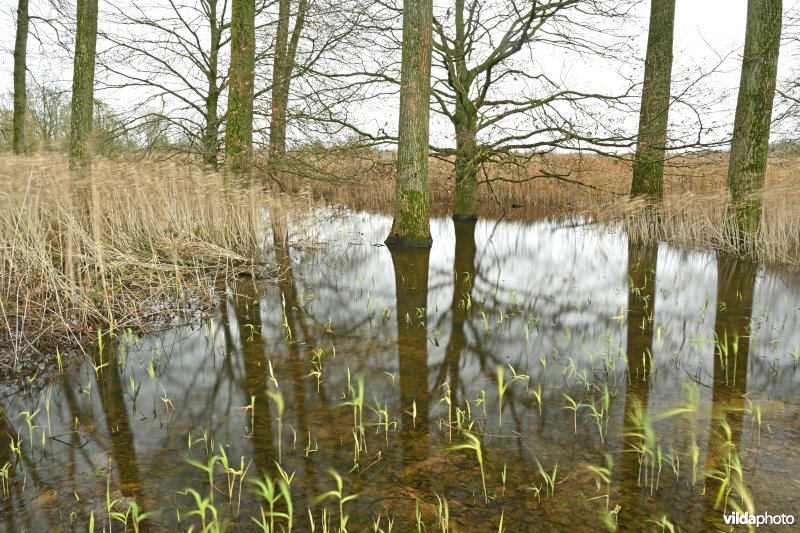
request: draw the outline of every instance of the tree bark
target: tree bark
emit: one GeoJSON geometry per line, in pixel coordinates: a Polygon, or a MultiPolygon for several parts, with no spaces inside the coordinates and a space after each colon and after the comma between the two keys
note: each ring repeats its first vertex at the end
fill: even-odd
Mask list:
{"type": "Polygon", "coordinates": [[[432,243],[429,221],[429,192],[428,159],[431,60],[432,54],[432,0],[404,0],[398,152],[394,218],[387,244],[420,247],[430,247],[432,243]]]}
{"type": "Polygon", "coordinates": [[[468,120],[467,124],[456,123],[455,187],[455,191],[453,207],[453,220],[477,220],[477,191],[478,181],[477,177],[478,167],[480,163],[479,158],[477,140],[477,134],[474,122],[468,120]]]}
{"type": "Polygon", "coordinates": [[[74,56],[71,113],[69,156],[69,166],[71,171],[75,171],[81,176],[90,170],[91,162],[91,153],[90,138],[92,131],[92,118],[94,102],[93,94],[97,32],[98,0],[77,0],[77,27],[74,56]]]}
{"type": "Polygon", "coordinates": [[[454,53],[451,59],[457,83],[451,84],[455,94],[455,112],[453,118],[456,141],[455,172],[455,191],[453,207],[453,220],[477,220],[477,170],[480,163],[478,159],[477,130],[477,107],[469,94],[475,78],[466,64],[467,42],[467,31],[465,19],[465,0],[455,0],[455,34],[454,53]]]}
{"type": "Polygon", "coordinates": [[[268,176],[275,178],[286,151],[286,130],[289,94],[299,39],[304,26],[307,9],[307,0],[299,0],[294,27],[290,35],[291,0],[280,0],[273,68],[273,76],[270,124],[270,135],[268,153],[268,176]]]}
{"type": "Polygon", "coordinates": [[[29,30],[28,0],[18,0],[16,36],[14,54],[14,99],[13,122],[13,135],[12,146],[14,154],[22,154],[26,152],[25,137],[25,126],[27,110],[26,75],[27,71],[26,58],[27,41],[29,30]]]}
{"type": "Polygon", "coordinates": [[[782,17],[782,0],[748,0],[748,7],[744,53],[728,172],[728,183],[736,229],[734,242],[742,252],[754,251],[761,217],[761,200],[759,195],[765,181],[772,107],[775,92],[782,17]]]}
{"type": "Polygon", "coordinates": [[[231,64],[230,68],[226,136],[225,143],[226,161],[232,173],[247,177],[251,173],[252,159],[253,111],[255,54],[255,0],[233,0],[231,22],[231,64]]]}
{"type": "Polygon", "coordinates": [[[218,166],[219,136],[218,100],[223,87],[218,85],[218,70],[219,52],[221,45],[222,29],[219,25],[217,15],[217,0],[210,0],[208,4],[208,18],[210,26],[210,42],[208,68],[206,75],[208,85],[205,103],[205,129],[203,133],[203,148],[202,152],[204,164],[216,170],[218,166]]]}
{"type": "Polygon", "coordinates": [[[673,47],[675,0],[652,0],[651,7],[647,50],[645,64],[645,75],[643,84],[637,147],[633,167],[633,176],[630,194],[634,196],[643,196],[653,199],[663,198],[663,184],[664,162],[666,151],[672,63],[673,59],[673,47]]]}

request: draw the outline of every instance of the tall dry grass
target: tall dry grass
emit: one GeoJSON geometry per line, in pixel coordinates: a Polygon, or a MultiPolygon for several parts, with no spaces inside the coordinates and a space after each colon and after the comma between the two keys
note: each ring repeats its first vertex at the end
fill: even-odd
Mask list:
{"type": "Polygon", "coordinates": [[[6,156],[0,158],[0,353],[0,370],[15,370],[19,353],[49,355],[56,347],[77,346],[95,340],[99,330],[111,328],[146,329],[170,324],[179,314],[195,315],[208,310],[213,303],[216,284],[224,278],[245,272],[275,275],[272,265],[264,263],[269,208],[273,219],[281,219],[280,210],[302,210],[300,201],[292,202],[264,193],[261,188],[225,188],[224,175],[169,163],[95,161],[89,217],[72,200],[66,158],[55,156],[23,158],[6,156]]]}
{"type": "MultiPolygon", "coordinates": [[[[762,194],[763,214],[762,228],[751,253],[748,246],[741,246],[729,209],[726,179],[728,158],[723,152],[674,157],[667,161],[665,172],[665,195],[662,203],[654,209],[647,207],[642,201],[628,198],[632,171],[630,159],[594,155],[548,154],[523,162],[516,160],[486,164],[479,172],[478,215],[493,217],[504,215],[524,218],[542,216],[580,217],[609,225],[620,225],[637,242],[664,241],[693,248],[712,249],[736,255],[748,254],[750,259],[777,264],[800,265],[800,154],[773,154],[769,160],[765,189],[762,194]]],[[[326,202],[372,211],[392,212],[394,199],[394,162],[393,155],[354,150],[328,158],[323,172],[313,180],[287,174],[284,185],[295,191],[305,190],[326,202]]],[[[430,158],[430,198],[432,215],[445,215],[450,212],[454,190],[453,166],[450,161],[430,158]]]]}

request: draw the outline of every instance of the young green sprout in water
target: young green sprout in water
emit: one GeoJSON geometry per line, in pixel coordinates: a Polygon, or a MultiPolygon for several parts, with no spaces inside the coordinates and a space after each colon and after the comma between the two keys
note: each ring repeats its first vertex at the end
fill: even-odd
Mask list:
{"type": "Polygon", "coordinates": [[[284,402],[282,394],[278,391],[273,392],[269,390],[267,393],[270,399],[275,403],[277,412],[277,418],[276,416],[278,433],[277,437],[278,439],[278,449],[279,461],[282,461],[282,425],[284,409],[284,402]]]}
{"type": "Polygon", "coordinates": [[[10,488],[9,481],[9,472],[11,464],[7,461],[1,469],[0,467],[0,484],[2,487],[3,498],[8,499],[10,494],[9,489],[10,488]]]}
{"type": "Polygon", "coordinates": [[[24,417],[27,426],[29,431],[29,437],[31,453],[33,450],[33,439],[32,435],[34,430],[38,426],[33,425],[33,420],[40,411],[39,407],[32,412],[28,411],[24,411],[19,414],[18,417],[24,417]]]}
{"type": "Polygon", "coordinates": [[[503,402],[503,398],[508,387],[504,380],[504,370],[503,366],[499,365],[496,368],[496,375],[498,390],[498,404],[499,402],[498,411],[498,419],[499,427],[502,428],[502,420],[503,402]]]}
{"type": "Polygon", "coordinates": [[[536,399],[537,403],[538,410],[540,417],[542,414],[542,389],[541,384],[540,382],[537,386],[536,390],[531,390],[531,392],[536,399]]]}
{"type": "Polygon", "coordinates": [[[576,403],[574,399],[566,393],[561,393],[564,397],[569,403],[570,405],[563,406],[564,409],[571,410],[573,411],[574,423],[574,434],[577,435],[577,412],[583,405],[582,400],[576,403]]]}
{"type": "Polygon", "coordinates": [[[347,532],[346,525],[349,517],[344,512],[344,504],[357,498],[358,494],[345,495],[343,488],[343,478],[333,469],[329,467],[328,471],[335,481],[337,487],[335,490],[331,490],[319,496],[315,500],[317,503],[322,502],[328,499],[333,498],[338,501],[339,511],[339,531],[343,532],[347,532]]]}
{"type": "Polygon", "coordinates": [[[448,450],[452,451],[463,450],[471,450],[475,453],[480,469],[482,483],[485,501],[488,505],[488,493],[486,489],[486,481],[483,460],[481,444],[478,438],[468,431],[461,432],[468,442],[462,444],[449,447],[448,450]]]}
{"type": "MultiPolygon", "coordinates": [[[[276,531],[275,526],[275,519],[279,518],[287,521],[288,531],[291,531],[293,523],[293,505],[290,490],[290,481],[287,483],[286,478],[278,480],[276,484],[269,476],[265,474],[263,480],[255,479],[248,480],[256,487],[255,494],[261,497],[268,505],[269,511],[265,512],[264,508],[260,506],[261,521],[254,517],[250,517],[265,533],[276,531]],[[275,511],[275,504],[283,498],[286,506],[286,512],[281,512],[275,511]]],[[[281,468],[281,473],[285,473],[281,468]]]]}
{"type": "Polygon", "coordinates": [[[557,462],[554,466],[552,474],[548,475],[541,464],[537,459],[536,463],[540,474],[543,478],[547,493],[552,500],[557,477],[557,469],[558,465],[557,462]]]}

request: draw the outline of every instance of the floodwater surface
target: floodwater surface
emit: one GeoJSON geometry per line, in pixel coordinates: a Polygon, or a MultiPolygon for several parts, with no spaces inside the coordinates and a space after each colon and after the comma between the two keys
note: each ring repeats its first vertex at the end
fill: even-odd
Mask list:
{"type": "Polygon", "coordinates": [[[137,517],[146,530],[290,530],[347,530],[563,531],[636,530],[728,531],[724,516],[734,511],[800,517],[800,281],[798,277],[707,253],[628,244],[625,234],[591,226],[550,222],[431,220],[435,246],[430,250],[394,250],[381,245],[392,220],[381,215],[322,213],[316,221],[312,247],[290,234],[291,247],[271,252],[287,268],[280,285],[244,280],[229,288],[210,322],[140,337],[127,332],[105,337],[103,349],[61,373],[43,389],[3,394],[0,404],[1,526],[8,531],[85,530],[90,526],[133,530],[137,517]]]}

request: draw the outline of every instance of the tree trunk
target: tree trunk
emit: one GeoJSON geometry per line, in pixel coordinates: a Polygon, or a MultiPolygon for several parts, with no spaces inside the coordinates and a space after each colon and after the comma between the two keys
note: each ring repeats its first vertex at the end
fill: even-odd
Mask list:
{"type": "Polygon", "coordinates": [[[28,0],[18,0],[16,36],[14,54],[14,99],[13,122],[13,136],[12,145],[14,154],[22,154],[26,152],[25,139],[25,126],[27,106],[26,81],[26,53],[29,23],[28,0]]]}
{"type": "Polygon", "coordinates": [[[660,199],[663,195],[664,162],[666,150],[673,48],[675,0],[652,0],[651,7],[647,50],[645,65],[645,76],[643,85],[637,146],[633,167],[633,176],[630,194],[634,196],[645,196],[652,199],[660,199]]]}
{"type": "Polygon", "coordinates": [[[247,176],[251,173],[252,155],[253,112],[255,55],[255,0],[233,0],[231,22],[231,64],[230,68],[226,135],[225,144],[226,160],[232,173],[247,176]]]}
{"type": "Polygon", "coordinates": [[[429,221],[429,191],[428,160],[430,88],[432,45],[432,0],[404,0],[398,151],[394,220],[386,243],[407,246],[428,247],[432,244],[429,221]]]}
{"type": "Polygon", "coordinates": [[[218,102],[221,89],[218,85],[218,59],[222,32],[217,22],[217,0],[213,0],[208,3],[208,18],[210,25],[210,43],[208,68],[206,75],[208,86],[206,98],[206,122],[203,134],[203,146],[202,150],[203,160],[206,165],[216,170],[218,166],[219,132],[218,102]]]}
{"type": "Polygon", "coordinates": [[[744,53],[728,172],[728,182],[736,228],[735,243],[742,252],[754,251],[761,217],[761,200],[759,195],[765,181],[772,107],[775,91],[782,16],[782,0],[748,0],[748,9],[744,53]]]}
{"type": "Polygon", "coordinates": [[[452,64],[458,83],[452,85],[456,96],[453,122],[455,130],[456,144],[455,173],[455,192],[453,208],[453,220],[477,220],[477,171],[479,162],[477,158],[477,107],[469,95],[474,79],[466,63],[466,39],[465,4],[464,0],[455,0],[455,37],[454,50],[458,52],[452,57],[452,64]]]}
{"type": "Polygon", "coordinates": [[[460,122],[456,122],[455,188],[455,192],[453,208],[453,220],[477,220],[477,195],[478,150],[474,120],[464,125],[460,122]]]}
{"type": "Polygon", "coordinates": [[[291,0],[280,0],[273,68],[273,76],[270,124],[270,135],[268,153],[268,176],[275,178],[286,151],[286,133],[288,102],[292,75],[299,39],[303,29],[307,10],[307,0],[299,0],[295,24],[290,36],[289,26],[291,14],[291,0]]]}
{"type": "Polygon", "coordinates": [[[92,131],[92,116],[94,104],[93,92],[97,31],[98,5],[98,0],[77,0],[77,27],[74,56],[69,154],[69,162],[70,170],[76,171],[78,175],[84,175],[90,170],[91,162],[91,155],[90,138],[92,131]]]}

